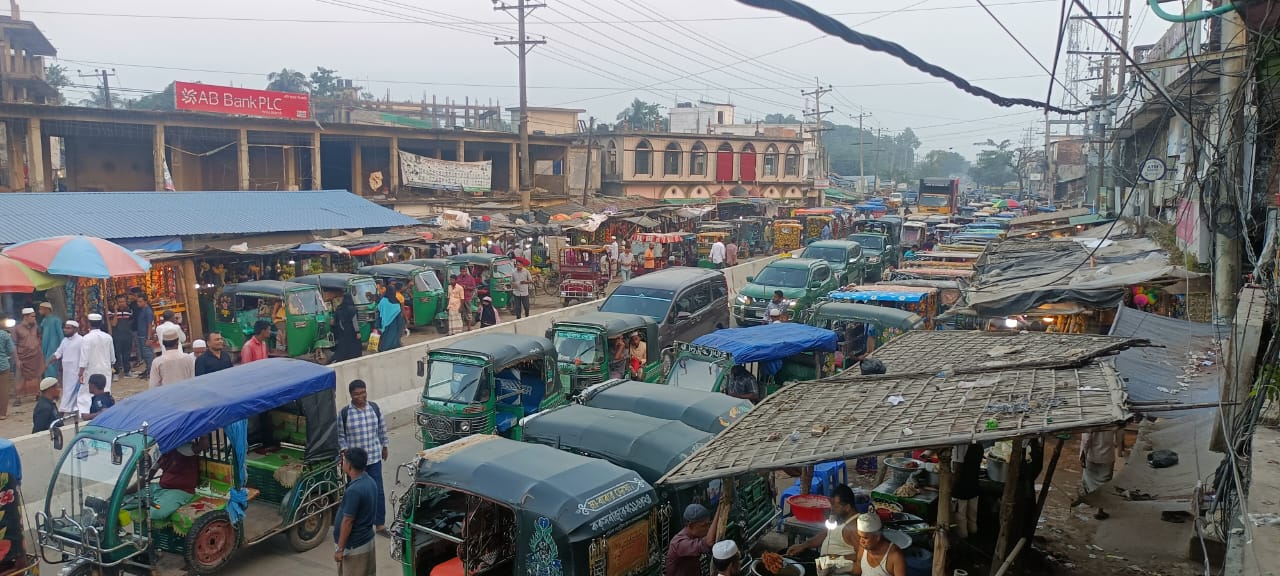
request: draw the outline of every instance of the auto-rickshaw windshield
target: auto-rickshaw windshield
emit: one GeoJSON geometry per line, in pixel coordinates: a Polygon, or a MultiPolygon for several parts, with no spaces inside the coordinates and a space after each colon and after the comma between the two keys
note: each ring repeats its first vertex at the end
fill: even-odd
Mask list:
{"type": "Polygon", "coordinates": [[[434,400],[465,403],[484,402],[488,399],[488,389],[484,381],[485,367],[433,359],[430,364],[430,369],[428,377],[427,397],[434,400]]]}
{"type": "Polygon", "coordinates": [[[112,464],[111,445],[108,441],[82,437],[68,447],[52,485],[46,507],[50,515],[60,515],[64,509],[70,517],[83,525],[93,525],[91,514],[96,513],[91,507],[86,508],[86,504],[95,502],[100,506],[110,503],[122,473],[127,469],[134,455],[134,448],[122,444],[123,457],[119,465],[112,464]]]}
{"type": "Polygon", "coordinates": [[[440,291],[443,289],[435,273],[431,271],[424,271],[415,275],[414,280],[415,290],[419,292],[427,292],[440,291]]]}
{"type": "Polygon", "coordinates": [[[596,333],[559,329],[554,333],[554,343],[558,361],[567,363],[580,362],[584,364],[593,364],[599,360],[599,339],[596,333]]]}
{"type": "Polygon", "coordinates": [[[857,242],[865,248],[873,250],[883,250],[885,245],[883,236],[874,234],[857,234],[850,236],[850,239],[857,242]]]}
{"type": "Polygon", "coordinates": [[[288,313],[292,315],[314,314],[327,309],[319,290],[311,289],[309,290],[298,290],[290,292],[288,298],[288,313]]]}
{"type": "Polygon", "coordinates": [[[723,370],[722,366],[714,362],[695,358],[681,358],[674,363],[668,376],[667,384],[681,388],[710,392],[714,391],[715,384],[723,370]]]}
{"type": "Polygon", "coordinates": [[[378,288],[375,280],[371,278],[355,281],[350,288],[353,292],[353,300],[355,304],[360,305],[372,303],[378,292],[378,288]]]}
{"type": "Polygon", "coordinates": [[[515,272],[515,267],[513,262],[509,261],[501,261],[495,265],[494,270],[497,275],[509,277],[513,276],[515,272]]]}

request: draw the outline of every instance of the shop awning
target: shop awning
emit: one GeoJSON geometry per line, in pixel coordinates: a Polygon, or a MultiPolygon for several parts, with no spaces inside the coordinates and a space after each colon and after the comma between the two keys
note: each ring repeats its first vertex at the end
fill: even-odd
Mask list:
{"type": "Polygon", "coordinates": [[[942,331],[925,331],[915,330],[900,335],[873,352],[871,356],[882,361],[890,374],[919,373],[937,374],[947,367],[958,373],[998,369],[1022,369],[1077,366],[1102,356],[1132,347],[1149,345],[1146,340],[1114,336],[1036,332],[942,331]]]}
{"type": "Polygon", "coordinates": [[[142,250],[151,251],[177,252],[183,250],[182,242],[180,238],[176,236],[166,236],[162,237],[154,237],[121,239],[115,240],[115,243],[131,251],[138,251],[142,250]]]}
{"type": "Polygon", "coordinates": [[[349,250],[351,256],[366,256],[371,255],[387,247],[382,243],[376,243],[374,244],[361,245],[350,247],[349,250]]]}

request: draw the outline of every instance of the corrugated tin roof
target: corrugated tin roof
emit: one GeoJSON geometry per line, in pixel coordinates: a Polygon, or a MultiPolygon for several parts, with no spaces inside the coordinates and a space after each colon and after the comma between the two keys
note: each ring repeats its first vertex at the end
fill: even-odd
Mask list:
{"type": "Polygon", "coordinates": [[[415,225],[421,222],[342,190],[317,191],[95,192],[19,193],[0,193],[0,243],[6,244],[59,235],[83,234],[109,239],[121,239],[145,237],[250,234],[345,229],[380,228],[415,225]]]}

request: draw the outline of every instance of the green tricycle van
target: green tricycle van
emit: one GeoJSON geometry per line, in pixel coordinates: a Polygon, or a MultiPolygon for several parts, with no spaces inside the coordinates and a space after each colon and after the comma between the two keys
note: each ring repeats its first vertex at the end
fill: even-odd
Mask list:
{"type": "Polygon", "coordinates": [[[51,478],[43,510],[36,514],[36,532],[45,563],[66,564],[61,573],[78,576],[131,573],[160,574],[185,566],[189,574],[208,575],[222,569],[238,549],[263,543],[282,533],[295,551],[305,552],[332,538],[328,527],[346,484],[338,465],[339,446],[335,400],[336,377],[333,369],[296,359],[272,358],[201,376],[180,384],[158,387],[124,399],[78,430],[64,450],[61,428],[50,429],[54,450],[62,451],[51,478]],[[189,491],[156,474],[159,468],[184,462],[199,466],[194,491],[189,491]]]}

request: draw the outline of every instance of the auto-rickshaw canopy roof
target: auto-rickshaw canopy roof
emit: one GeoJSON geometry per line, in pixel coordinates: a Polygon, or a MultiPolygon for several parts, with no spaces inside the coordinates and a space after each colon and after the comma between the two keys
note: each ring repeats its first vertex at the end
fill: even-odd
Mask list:
{"type": "Polygon", "coordinates": [[[604,409],[625,411],[662,419],[680,421],[696,429],[714,434],[723,430],[752,408],[750,402],[723,394],[627,380],[610,380],[584,390],[578,400],[584,405],[604,409]]]}
{"type": "Polygon", "coordinates": [[[373,280],[371,276],[364,274],[336,273],[323,273],[296,277],[291,281],[301,284],[316,285],[323,289],[332,290],[345,290],[349,282],[365,279],[373,280]]]}
{"type": "Polygon", "coordinates": [[[895,291],[883,290],[837,291],[830,294],[832,299],[856,302],[901,302],[914,303],[922,301],[931,293],[937,290],[923,288],[917,291],[895,291]]]}
{"type": "Polygon", "coordinates": [[[359,273],[380,277],[401,278],[407,278],[426,268],[422,266],[405,263],[391,263],[386,264],[362,266],[358,270],[359,273]]]}
{"type": "Polygon", "coordinates": [[[552,327],[579,325],[593,326],[603,328],[606,333],[610,337],[628,332],[643,329],[647,331],[651,326],[656,327],[656,322],[650,317],[636,314],[605,312],[589,312],[572,316],[568,319],[559,321],[552,327]]]}
{"type": "Polygon", "coordinates": [[[15,445],[8,439],[0,438],[0,473],[6,473],[13,477],[20,482],[21,481],[22,471],[20,455],[15,445]]]}
{"type": "Polygon", "coordinates": [[[602,459],[590,458],[546,446],[521,442],[491,435],[475,435],[421,453],[416,477],[418,482],[453,488],[498,502],[515,510],[517,514],[550,520],[555,530],[568,535],[572,542],[595,534],[589,532],[593,524],[616,511],[628,517],[609,525],[622,525],[627,518],[649,514],[649,507],[627,505],[647,496],[650,502],[656,502],[652,487],[636,473],[602,459]]]}
{"type": "Polygon", "coordinates": [[[224,294],[253,294],[253,293],[282,296],[293,290],[303,288],[312,288],[316,286],[285,281],[273,280],[259,280],[226,285],[221,288],[224,294]]]}
{"type": "Polygon", "coordinates": [[[725,328],[700,336],[692,344],[713,348],[731,354],[736,365],[781,360],[800,353],[812,351],[835,352],[838,338],[836,333],[830,330],[797,323],[781,322],[741,328],[725,328]]]}
{"type": "Polygon", "coordinates": [[[423,267],[443,269],[450,267],[452,265],[459,265],[457,262],[453,262],[446,258],[426,258],[424,259],[416,259],[403,261],[401,264],[406,264],[423,267]]]}
{"type": "Polygon", "coordinates": [[[525,440],[560,448],[579,451],[608,460],[625,468],[636,471],[647,482],[654,482],[677,464],[684,460],[698,447],[711,439],[712,434],[696,429],[678,421],[658,418],[622,411],[597,408],[575,404],[536,414],[523,422],[523,436],[525,440]]]}
{"type": "Polygon", "coordinates": [[[889,307],[849,302],[831,302],[820,302],[814,310],[815,316],[858,321],[870,321],[877,322],[887,327],[905,330],[912,330],[921,327],[924,320],[916,313],[889,307]]]}
{"type": "MultiPolygon", "coordinates": [[[[321,392],[329,392],[327,419],[331,425],[336,419],[332,396],[336,381],[335,372],[330,368],[299,359],[271,358],[237,366],[176,384],[154,388],[124,399],[94,419],[90,425],[120,431],[131,431],[140,428],[144,422],[148,424],[148,432],[163,454],[171,451],[196,438],[225,427],[230,424],[321,392]]],[[[324,409],[308,415],[308,429],[323,427],[324,409]]],[[[336,456],[336,428],[330,436],[336,456]]],[[[312,437],[308,434],[308,452],[312,452],[312,437]]]]}
{"type": "Polygon", "coordinates": [[[490,265],[500,259],[510,260],[507,256],[487,253],[465,253],[453,255],[448,257],[449,261],[464,262],[471,264],[490,265]]]}
{"type": "Polygon", "coordinates": [[[437,348],[432,352],[449,353],[478,354],[489,357],[495,366],[503,367],[528,358],[541,358],[545,355],[554,353],[554,345],[547,338],[505,333],[506,334],[482,334],[459,341],[447,347],[437,348]]]}

